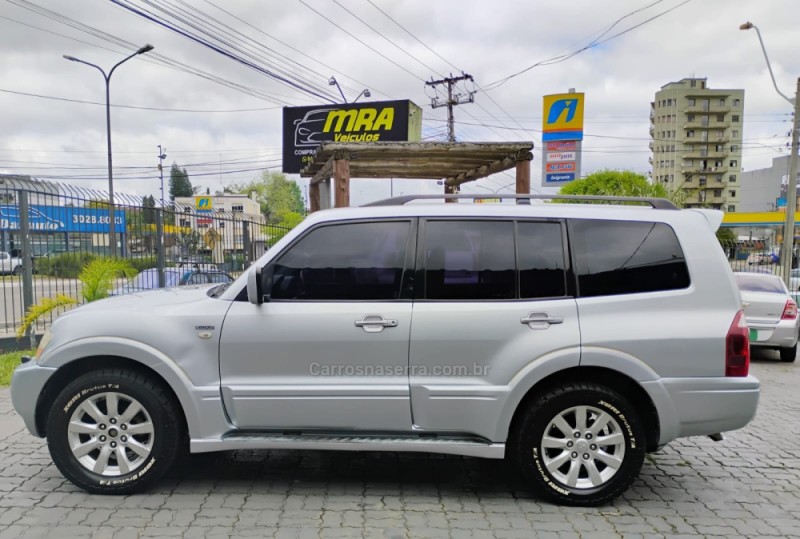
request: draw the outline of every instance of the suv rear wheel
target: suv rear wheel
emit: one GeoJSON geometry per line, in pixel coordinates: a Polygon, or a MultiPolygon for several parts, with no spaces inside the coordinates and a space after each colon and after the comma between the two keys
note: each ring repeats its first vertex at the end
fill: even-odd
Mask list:
{"type": "Polygon", "coordinates": [[[180,449],[183,430],[176,404],[164,388],[146,376],[129,370],[115,368],[91,372],[80,376],[64,388],[54,401],[47,420],[48,447],[54,462],[64,476],[78,486],[92,493],[111,494],[126,494],[143,490],[159,479],[172,465],[180,449]]]}
{"type": "Polygon", "coordinates": [[[609,388],[597,384],[575,383],[554,388],[532,401],[522,412],[510,437],[509,454],[519,468],[524,478],[550,498],[559,503],[581,506],[599,505],[608,502],[624,492],[637,476],[643,463],[645,451],[645,432],[637,413],[625,398],[609,388]]]}

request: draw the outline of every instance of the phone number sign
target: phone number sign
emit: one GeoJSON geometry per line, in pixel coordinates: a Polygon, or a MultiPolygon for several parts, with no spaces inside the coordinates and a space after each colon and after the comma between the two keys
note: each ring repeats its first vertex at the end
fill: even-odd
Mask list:
{"type": "MultiPolygon", "coordinates": [[[[81,208],[61,206],[47,206],[31,205],[28,209],[28,219],[29,227],[32,232],[68,232],[109,233],[109,213],[107,209],[97,208],[81,208]]],[[[8,230],[13,231],[20,230],[20,211],[18,206],[6,205],[0,207],[0,230],[8,230]]],[[[124,232],[126,227],[126,217],[124,211],[115,210],[115,232],[124,232]]]]}

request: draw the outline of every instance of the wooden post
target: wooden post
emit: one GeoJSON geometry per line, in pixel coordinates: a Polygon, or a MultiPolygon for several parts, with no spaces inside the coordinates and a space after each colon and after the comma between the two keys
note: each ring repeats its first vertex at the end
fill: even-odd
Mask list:
{"type": "Polygon", "coordinates": [[[309,186],[309,194],[310,212],[315,212],[320,210],[320,187],[319,183],[311,183],[309,186]]]}
{"type": "MultiPolygon", "coordinates": [[[[458,187],[454,185],[450,185],[445,182],[444,185],[444,194],[458,194],[458,187]]],[[[445,199],[445,203],[457,203],[457,199],[445,199]]]]}
{"type": "Polygon", "coordinates": [[[530,194],[531,161],[533,157],[532,153],[528,151],[522,151],[517,154],[516,159],[516,194],[530,194]]]}
{"type": "Polygon", "coordinates": [[[334,207],[348,207],[350,203],[350,179],[349,162],[350,156],[349,152],[340,152],[338,151],[334,153],[333,169],[334,177],[334,207]]]}

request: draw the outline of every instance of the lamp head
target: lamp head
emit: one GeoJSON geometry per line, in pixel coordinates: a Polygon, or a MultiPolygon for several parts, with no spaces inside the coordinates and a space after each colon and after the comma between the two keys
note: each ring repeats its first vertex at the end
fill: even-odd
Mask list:
{"type": "Polygon", "coordinates": [[[337,84],[337,82],[334,76],[331,76],[328,82],[329,86],[333,86],[337,84]]]}
{"type": "Polygon", "coordinates": [[[741,30],[748,30],[753,28],[755,26],[750,22],[748,20],[748,22],[741,24],[739,28],[741,30]]]}
{"type": "Polygon", "coordinates": [[[143,54],[150,51],[154,49],[154,46],[150,44],[145,44],[144,46],[140,48],[137,52],[137,54],[143,54]]]}
{"type": "Polygon", "coordinates": [[[63,55],[63,58],[68,60],[71,61],[77,61],[77,59],[76,58],[69,55],[63,55]]]}
{"type": "Polygon", "coordinates": [[[363,92],[363,95],[367,98],[371,97],[371,92],[367,89],[366,88],[363,92]]]}

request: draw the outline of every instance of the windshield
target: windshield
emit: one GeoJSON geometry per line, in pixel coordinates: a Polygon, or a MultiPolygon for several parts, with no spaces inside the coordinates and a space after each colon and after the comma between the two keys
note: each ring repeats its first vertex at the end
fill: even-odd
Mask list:
{"type": "Polygon", "coordinates": [[[740,274],[735,276],[740,290],[758,292],[778,293],[782,294],[786,293],[784,285],[780,278],[775,276],[757,275],[744,275],[740,274]]]}

